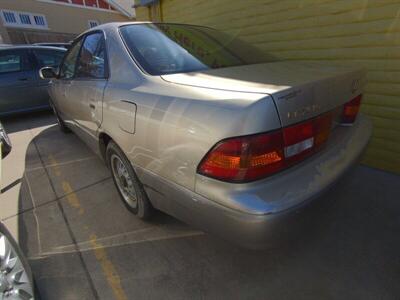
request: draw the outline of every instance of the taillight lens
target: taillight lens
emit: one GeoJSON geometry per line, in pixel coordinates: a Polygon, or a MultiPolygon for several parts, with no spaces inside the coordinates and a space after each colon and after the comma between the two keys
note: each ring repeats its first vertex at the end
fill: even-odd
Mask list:
{"type": "Polygon", "coordinates": [[[227,139],[220,142],[204,157],[198,168],[198,173],[210,177],[225,181],[241,183],[252,181],[266,177],[283,169],[303,159],[317,150],[325,143],[328,138],[330,132],[332,121],[332,113],[327,113],[303,123],[298,124],[273,132],[241,137],[227,139]]]}
{"type": "Polygon", "coordinates": [[[283,142],[280,130],[275,132],[262,134],[228,139],[220,142],[207,154],[199,166],[198,171],[200,174],[226,181],[235,182],[243,182],[255,180],[277,171],[282,167],[283,158],[283,142]]]}
{"type": "Polygon", "coordinates": [[[297,160],[300,155],[305,156],[312,150],[314,143],[314,130],[312,122],[305,122],[307,123],[302,123],[292,126],[283,129],[284,142],[285,148],[285,158],[289,161],[297,160]]]}
{"type": "Polygon", "coordinates": [[[304,158],[313,153],[323,145],[327,140],[330,133],[332,122],[332,113],[329,112],[308,121],[284,128],[283,130],[286,164],[290,165],[304,158]]]}
{"type": "Polygon", "coordinates": [[[360,95],[354,98],[350,101],[344,104],[341,122],[343,124],[350,124],[354,123],[355,120],[359,111],[360,106],[361,104],[362,96],[360,93],[360,95]]]}

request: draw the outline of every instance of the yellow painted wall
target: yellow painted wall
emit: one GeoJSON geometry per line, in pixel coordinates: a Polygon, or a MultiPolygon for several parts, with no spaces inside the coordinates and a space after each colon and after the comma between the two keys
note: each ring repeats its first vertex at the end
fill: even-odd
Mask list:
{"type": "Polygon", "coordinates": [[[361,110],[370,116],[374,124],[373,136],[363,161],[371,166],[400,173],[400,0],[207,0],[161,0],[161,7],[153,7],[150,15],[147,8],[137,8],[137,20],[148,20],[149,15],[158,16],[161,10],[162,21],[197,24],[211,26],[239,36],[243,39],[281,58],[292,60],[307,60],[328,61],[338,64],[352,64],[361,66],[368,70],[368,81],[361,110]]]}

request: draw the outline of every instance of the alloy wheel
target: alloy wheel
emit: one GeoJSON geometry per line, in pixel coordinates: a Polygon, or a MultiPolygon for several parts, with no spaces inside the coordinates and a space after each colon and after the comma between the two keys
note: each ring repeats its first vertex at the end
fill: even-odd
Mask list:
{"type": "Polygon", "coordinates": [[[134,182],[127,168],[124,163],[118,155],[112,153],[111,160],[111,166],[114,179],[115,177],[116,184],[125,202],[132,208],[136,208],[138,203],[137,198],[136,190],[134,184],[134,182]]]}
{"type": "Polygon", "coordinates": [[[0,300],[25,300],[34,299],[33,292],[33,287],[27,271],[24,267],[21,259],[12,245],[6,236],[0,232],[0,300]]]}

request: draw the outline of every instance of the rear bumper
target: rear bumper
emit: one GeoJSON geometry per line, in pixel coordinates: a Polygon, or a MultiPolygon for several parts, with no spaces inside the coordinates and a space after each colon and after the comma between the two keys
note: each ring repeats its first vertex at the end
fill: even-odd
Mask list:
{"type": "Polygon", "coordinates": [[[300,163],[284,171],[267,178],[250,183],[238,184],[232,184],[197,175],[195,192],[222,205],[244,213],[262,215],[282,212],[297,206],[317,195],[341,177],[344,172],[356,162],[368,143],[372,130],[372,125],[367,117],[360,115],[352,127],[338,127],[332,133],[327,144],[324,149],[300,163]]]}
{"type": "MultiPolygon", "coordinates": [[[[355,124],[351,127],[338,128],[334,131],[326,148],[317,154],[298,165],[274,176],[249,184],[229,184],[198,175],[195,193],[166,181],[162,185],[163,194],[168,195],[168,203],[166,207],[158,207],[176,217],[205,230],[246,247],[253,248],[264,248],[283,236],[296,232],[315,210],[306,208],[315,199],[320,199],[318,196],[337,181],[352,166],[356,163],[368,143],[372,129],[370,121],[364,116],[360,115],[355,124]]],[[[150,196],[156,196],[153,190],[148,190],[150,196]]]]}

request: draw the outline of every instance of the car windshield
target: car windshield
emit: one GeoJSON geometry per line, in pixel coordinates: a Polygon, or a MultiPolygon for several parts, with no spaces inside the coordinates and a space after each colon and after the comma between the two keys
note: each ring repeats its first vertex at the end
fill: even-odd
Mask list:
{"type": "Polygon", "coordinates": [[[236,66],[269,62],[277,60],[274,57],[263,52],[261,50],[225,33],[206,27],[188,25],[168,24],[156,24],[137,24],[122,26],[120,30],[123,39],[132,55],[141,67],[148,73],[152,75],[159,75],[181,73],[236,66]]]}

